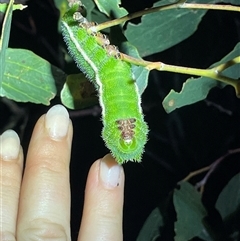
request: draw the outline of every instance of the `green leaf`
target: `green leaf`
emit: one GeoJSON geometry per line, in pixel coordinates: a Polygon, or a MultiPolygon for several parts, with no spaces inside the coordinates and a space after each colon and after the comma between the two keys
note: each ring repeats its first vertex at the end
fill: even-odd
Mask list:
{"type": "MultiPolygon", "coordinates": [[[[178,9],[172,9],[170,10],[166,10],[146,15],[142,17],[141,23],[136,25],[131,23],[128,24],[125,34],[129,42],[135,46],[136,46],[139,52],[142,57],[157,53],[167,49],[179,43],[194,33],[199,23],[206,12],[206,10],[200,10],[178,9]]],[[[166,5],[172,2],[168,0],[162,0],[153,5],[154,7],[159,6],[166,5]]],[[[201,0],[201,3],[210,2],[205,0],[201,0]]],[[[195,0],[192,1],[196,2],[195,0]]]]}
{"type": "Polygon", "coordinates": [[[81,73],[79,74],[75,74],[67,76],[67,80],[63,87],[63,88],[60,95],[62,103],[67,107],[70,109],[80,109],[88,107],[98,103],[98,99],[97,97],[95,88],[93,84],[81,73]]]}
{"type": "MultiPolygon", "coordinates": [[[[87,11],[87,17],[88,21],[92,22],[101,23],[108,21],[109,21],[109,18],[103,13],[99,11],[93,1],[86,0],[82,0],[82,2],[84,5],[87,11]]],[[[108,31],[110,30],[106,31],[104,28],[104,32],[110,32],[108,31]]]]}
{"type": "Polygon", "coordinates": [[[164,99],[162,103],[164,108],[167,113],[169,113],[178,108],[195,103],[206,98],[211,88],[216,87],[216,86],[221,88],[225,87],[225,84],[223,84],[213,79],[207,78],[206,77],[194,78],[193,77],[188,79],[187,80],[183,85],[180,93],[177,92],[172,89],[164,99]]]}
{"type": "Polygon", "coordinates": [[[45,60],[36,55],[30,51],[21,49],[7,49],[6,54],[6,66],[2,83],[2,87],[0,91],[0,96],[8,98],[17,101],[24,102],[41,103],[46,105],[50,105],[50,100],[55,97],[57,90],[56,84],[62,85],[61,84],[65,78],[65,75],[62,71],[45,60]]]}
{"type": "Polygon", "coordinates": [[[10,33],[11,24],[12,16],[12,8],[14,0],[10,0],[9,4],[8,5],[7,10],[5,14],[3,23],[1,35],[0,42],[0,93],[2,90],[2,85],[3,77],[5,69],[5,60],[6,50],[8,46],[9,39],[10,33]]]}
{"type": "MultiPolygon", "coordinates": [[[[86,16],[89,21],[94,21],[99,22],[94,18],[95,16],[96,15],[92,12],[96,10],[95,5],[93,1],[85,0],[80,1],[82,2],[86,10],[87,14],[87,16],[86,16]]],[[[99,12],[95,14],[99,15],[101,15],[103,14],[98,11],[99,12]]]]}
{"type": "MultiPolygon", "coordinates": [[[[210,90],[214,87],[218,87],[222,88],[226,86],[226,84],[210,78],[204,77],[195,78],[191,77],[183,85],[182,89],[179,93],[173,90],[172,89],[162,102],[163,106],[166,112],[169,113],[178,108],[195,103],[206,98],[210,90]]],[[[240,64],[236,64],[221,72],[226,76],[236,79],[240,78],[240,64]]],[[[238,56],[240,52],[240,43],[238,43],[233,50],[220,61],[209,67],[214,67],[224,63],[238,56]]]]}
{"type": "Polygon", "coordinates": [[[207,213],[204,207],[201,202],[201,197],[199,193],[195,189],[193,186],[186,182],[182,182],[180,186],[180,190],[175,189],[173,199],[175,208],[177,215],[177,220],[175,223],[175,231],[176,235],[174,241],[186,241],[195,237],[199,235],[204,228],[202,221],[204,217],[205,217],[207,213]]]}
{"type": "Polygon", "coordinates": [[[104,13],[109,17],[119,18],[128,14],[128,12],[123,8],[119,6],[121,3],[121,1],[119,0],[95,0],[95,2],[98,7],[100,11],[104,13]]]}
{"type": "Polygon", "coordinates": [[[219,196],[216,205],[216,207],[220,213],[223,219],[227,218],[229,216],[234,213],[237,209],[240,209],[240,173],[233,177],[225,187],[219,196]]]}
{"type": "MultiPolygon", "coordinates": [[[[136,46],[139,52],[142,57],[146,56],[163,51],[181,42],[193,34],[197,29],[198,25],[205,14],[207,10],[176,9],[171,9],[169,10],[165,10],[143,16],[139,24],[128,23],[127,28],[125,34],[129,42],[135,46],[136,46]]],[[[221,2],[234,4],[239,6],[239,0],[224,0],[220,1],[212,0],[191,0],[187,3],[212,3],[221,2]]],[[[154,4],[154,7],[159,6],[170,4],[177,1],[165,0],[161,0],[154,4]]]]}
{"type": "MultiPolygon", "coordinates": [[[[146,88],[148,84],[148,82],[149,70],[141,66],[132,65],[132,72],[136,81],[138,88],[139,93],[142,94],[146,88]]],[[[121,51],[130,56],[141,59],[137,49],[132,45],[128,42],[125,42],[121,44],[121,51]]]]}
{"type": "Polygon", "coordinates": [[[145,68],[141,66],[139,66],[133,65],[132,68],[132,72],[136,81],[138,88],[138,93],[139,91],[140,95],[142,95],[148,84],[148,82],[149,70],[148,70],[145,68]]]}
{"type": "Polygon", "coordinates": [[[160,235],[160,227],[163,227],[164,225],[164,220],[159,208],[155,208],[149,216],[145,222],[137,238],[137,241],[148,241],[157,240],[157,239],[160,235]]]}

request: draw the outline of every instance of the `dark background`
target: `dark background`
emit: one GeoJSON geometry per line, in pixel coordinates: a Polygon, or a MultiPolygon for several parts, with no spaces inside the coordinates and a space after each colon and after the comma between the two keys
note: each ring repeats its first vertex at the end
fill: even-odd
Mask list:
{"type": "MultiPolygon", "coordinates": [[[[172,88],[179,91],[187,76],[171,73],[152,71],[150,75],[149,84],[143,95],[142,105],[146,120],[150,128],[149,140],[147,144],[142,163],[128,163],[124,165],[126,180],[124,212],[124,240],[128,241],[135,240],[144,222],[152,210],[169,194],[179,181],[192,171],[199,169],[210,164],[223,155],[230,149],[240,148],[240,100],[236,98],[234,89],[229,86],[222,89],[212,89],[207,99],[198,103],[178,109],[170,114],[166,114],[161,104],[162,100],[172,88]]],[[[146,58],[151,61],[161,61],[171,64],[202,68],[206,68],[218,61],[233,49],[240,38],[240,13],[220,11],[208,11],[196,32],[191,37],[177,45],[161,53],[146,58]]],[[[27,10],[14,12],[9,46],[13,48],[24,48],[29,49],[62,69],[66,68],[60,46],[62,39],[57,30],[57,24],[59,13],[51,0],[29,0],[27,10]]],[[[100,135],[102,126],[100,113],[98,108],[74,112],[70,111],[74,128],[74,137],[72,149],[71,170],[72,212],[72,238],[76,240],[80,223],[83,203],[85,183],[89,168],[94,161],[109,152],[105,147],[100,135]]],[[[49,107],[27,103],[16,103],[0,99],[0,132],[9,127],[14,129],[21,135],[24,152],[26,153],[33,127],[39,117],[49,109],[49,107]]],[[[125,1],[121,3],[128,11],[133,12],[151,6],[151,1],[125,1]]],[[[239,170],[239,161],[235,160],[226,168],[225,173],[234,169],[239,170]]],[[[51,103],[52,105],[61,102],[57,96],[51,103]]],[[[169,236],[168,240],[173,240],[169,236]]],[[[221,179],[221,175],[217,178],[221,179]]]]}

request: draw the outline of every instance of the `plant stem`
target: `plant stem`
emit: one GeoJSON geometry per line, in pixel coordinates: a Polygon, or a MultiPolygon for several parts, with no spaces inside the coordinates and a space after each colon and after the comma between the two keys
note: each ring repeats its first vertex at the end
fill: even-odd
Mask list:
{"type": "Polygon", "coordinates": [[[152,68],[162,71],[174,72],[179,73],[193,75],[207,77],[213,79],[218,80],[224,83],[231,85],[235,88],[236,95],[239,97],[240,97],[240,81],[236,79],[231,78],[220,74],[219,71],[216,71],[217,67],[216,67],[209,69],[202,69],[186,67],[170,65],[159,62],[155,63],[153,63],[149,66],[146,67],[152,69],[154,69],[152,68]]]}
{"type": "Polygon", "coordinates": [[[233,59],[225,63],[219,65],[213,68],[216,70],[214,71],[221,72],[233,65],[236,64],[240,63],[240,56],[238,56],[233,59]]]}
{"type": "Polygon", "coordinates": [[[240,7],[231,5],[224,5],[208,4],[199,4],[195,3],[197,4],[191,3],[185,3],[181,5],[180,4],[179,8],[196,9],[205,9],[210,10],[208,9],[215,10],[220,10],[231,11],[235,11],[240,12],[240,7]]]}
{"type": "Polygon", "coordinates": [[[177,8],[179,5],[180,4],[184,3],[185,0],[180,0],[175,3],[171,4],[173,3],[167,5],[150,8],[145,9],[134,13],[129,14],[120,18],[108,21],[98,25],[94,27],[94,31],[99,31],[103,29],[121,24],[125,22],[142,16],[148,14],[156,12],[163,10],[167,10],[177,8]]]}
{"type": "Polygon", "coordinates": [[[228,5],[205,4],[200,4],[194,3],[196,4],[190,3],[185,3],[185,0],[180,0],[175,3],[157,7],[149,8],[140,11],[135,13],[129,14],[123,17],[109,21],[103,23],[93,27],[91,28],[94,28],[94,31],[99,31],[103,29],[118,25],[138,17],[148,14],[165,10],[176,9],[176,8],[191,9],[205,9],[210,10],[208,9],[216,10],[235,11],[240,12],[240,7],[236,6],[228,5]]]}
{"type": "Polygon", "coordinates": [[[206,171],[210,170],[210,169],[212,165],[211,165],[204,167],[195,171],[189,173],[184,179],[179,182],[179,183],[182,182],[186,182],[188,181],[193,177],[203,173],[203,172],[207,172],[206,171]]]}
{"type": "Polygon", "coordinates": [[[210,69],[202,69],[179,66],[178,66],[166,64],[162,62],[152,62],[146,61],[142,59],[137,59],[133,57],[123,54],[121,54],[121,58],[125,61],[136,65],[142,66],[150,70],[157,69],[155,70],[162,71],[172,72],[191,75],[207,77],[213,79],[220,81],[227,84],[231,85],[235,88],[236,94],[239,98],[240,96],[240,80],[235,79],[222,75],[221,72],[227,68],[235,64],[239,64],[240,62],[240,56],[236,57],[233,59],[223,64],[221,64],[217,66],[210,69]]]}

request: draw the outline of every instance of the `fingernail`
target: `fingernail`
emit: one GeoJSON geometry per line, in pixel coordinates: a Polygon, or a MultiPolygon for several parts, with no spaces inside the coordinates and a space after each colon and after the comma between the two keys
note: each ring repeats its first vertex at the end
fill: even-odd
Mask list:
{"type": "Polygon", "coordinates": [[[122,167],[116,163],[116,162],[110,154],[108,154],[101,160],[100,165],[100,176],[101,180],[107,188],[111,189],[116,187],[119,185],[121,172],[122,171],[122,167]]]}
{"type": "Polygon", "coordinates": [[[4,160],[10,160],[15,159],[18,157],[20,149],[20,140],[16,132],[12,130],[6,130],[0,137],[0,155],[3,159],[4,160]]]}
{"type": "Polygon", "coordinates": [[[46,115],[45,123],[45,127],[46,127],[48,131],[50,136],[54,139],[60,139],[66,136],[67,132],[68,132],[69,122],[69,116],[68,112],[65,107],[61,106],[63,105],[58,104],[49,109],[49,110],[46,115]]]}

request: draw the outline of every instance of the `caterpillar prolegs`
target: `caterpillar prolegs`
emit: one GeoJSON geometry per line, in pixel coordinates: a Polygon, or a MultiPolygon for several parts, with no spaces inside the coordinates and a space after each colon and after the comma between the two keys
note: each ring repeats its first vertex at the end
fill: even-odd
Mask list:
{"type": "Polygon", "coordinates": [[[111,151],[112,155],[115,157],[119,164],[129,161],[135,161],[140,162],[147,139],[148,127],[143,118],[140,95],[135,81],[133,77],[130,64],[121,60],[119,51],[115,46],[111,45],[107,37],[99,32],[94,32],[94,27],[95,23],[88,22],[82,15],[83,4],[79,1],[73,0],[69,9],[62,18],[62,33],[70,54],[75,61],[79,69],[86,75],[88,79],[94,83],[99,95],[99,100],[102,110],[102,118],[103,124],[102,137],[106,145],[111,151]]]}

